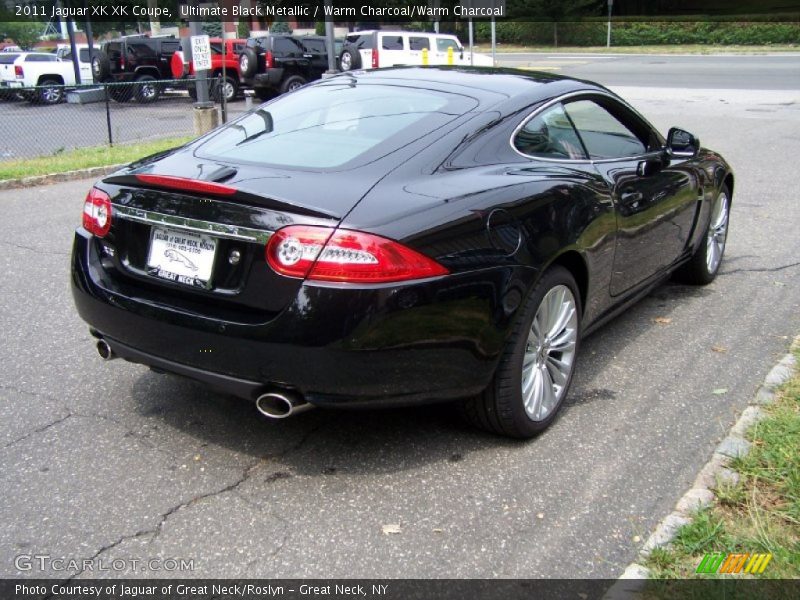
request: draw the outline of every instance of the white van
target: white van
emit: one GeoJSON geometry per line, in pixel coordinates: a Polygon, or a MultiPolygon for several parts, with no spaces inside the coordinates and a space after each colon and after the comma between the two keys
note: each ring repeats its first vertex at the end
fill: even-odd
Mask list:
{"type": "Polygon", "coordinates": [[[416,66],[425,64],[423,50],[427,50],[427,65],[453,65],[494,66],[490,56],[474,53],[471,57],[455,35],[420,32],[374,30],[351,33],[346,36],[340,59],[340,67],[342,71],[357,69],[367,69],[405,65],[416,66]]]}

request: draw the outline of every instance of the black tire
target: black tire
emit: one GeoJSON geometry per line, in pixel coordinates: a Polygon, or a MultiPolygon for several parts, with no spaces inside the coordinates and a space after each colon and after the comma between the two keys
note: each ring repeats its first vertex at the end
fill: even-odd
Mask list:
{"type": "Polygon", "coordinates": [[[306,79],[301,76],[297,75],[290,75],[284,79],[280,87],[280,93],[283,94],[293,91],[306,84],[306,79]]]}
{"type": "Polygon", "coordinates": [[[345,71],[356,70],[361,68],[362,64],[360,52],[356,49],[348,47],[344,49],[340,57],[340,70],[345,71]]]}
{"type": "Polygon", "coordinates": [[[61,103],[64,99],[64,87],[62,82],[54,79],[45,79],[40,81],[35,93],[32,97],[32,101],[42,104],[53,105],[61,103]]]}
{"type": "Polygon", "coordinates": [[[547,270],[533,289],[520,309],[490,385],[481,395],[463,401],[461,408],[462,415],[476,427],[505,436],[524,439],[533,437],[551,425],[569,392],[580,343],[580,316],[582,311],[579,291],[574,278],[569,271],[559,265],[547,270]],[[575,338],[571,356],[570,371],[553,407],[542,420],[533,420],[526,411],[523,396],[523,364],[533,321],[546,295],[552,290],[560,291],[563,285],[571,292],[575,310],[575,338]]]}
{"type": "Polygon", "coordinates": [[[141,75],[136,78],[135,91],[135,95],[138,102],[144,104],[148,104],[157,101],[160,96],[161,90],[156,78],[150,75],[141,75]]]}
{"type": "Polygon", "coordinates": [[[130,84],[117,84],[113,85],[108,85],[108,91],[109,97],[115,101],[121,103],[129,102],[133,96],[133,86],[130,84]]]}
{"type": "Polygon", "coordinates": [[[258,72],[258,56],[256,52],[253,48],[245,48],[245,49],[240,56],[239,62],[240,68],[240,74],[242,78],[250,78],[258,72]]]}
{"type": "Polygon", "coordinates": [[[110,62],[107,55],[102,52],[97,52],[92,59],[92,74],[95,82],[98,83],[107,81],[110,77],[110,62]]]}
{"type": "Polygon", "coordinates": [[[720,189],[711,208],[709,218],[702,241],[690,260],[675,272],[675,279],[680,282],[693,285],[706,285],[714,281],[718,273],[724,256],[729,220],[731,201],[731,195],[728,186],[724,184],[720,189]],[[717,212],[721,202],[725,202],[724,222],[723,226],[724,230],[720,233],[719,228],[715,226],[715,217],[720,216],[717,212]],[[720,252],[716,261],[710,261],[709,259],[714,251],[720,252]],[[716,241],[716,249],[711,248],[716,241]],[[718,243],[721,237],[721,248],[718,243]],[[710,241],[713,235],[714,241],[710,241]]]}
{"type": "Polygon", "coordinates": [[[225,87],[228,91],[226,98],[225,97],[226,102],[234,101],[238,95],[239,91],[239,82],[234,77],[226,76],[225,80],[227,87],[223,82],[221,75],[215,78],[212,87],[212,99],[216,101],[221,101],[222,95],[219,89],[225,87]]]}
{"type": "Polygon", "coordinates": [[[196,86],[193,82],[187,89],[189,97],[193,100],[196,101],[197,99],[197,95],[196,86]]]}

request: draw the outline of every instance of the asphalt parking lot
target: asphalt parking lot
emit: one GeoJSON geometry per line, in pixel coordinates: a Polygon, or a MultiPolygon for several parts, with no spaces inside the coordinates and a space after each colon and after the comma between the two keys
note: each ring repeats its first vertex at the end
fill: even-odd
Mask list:
{"type": "Polygon", "coordinates": [[[800,327],[800,205],[796,192],[796,157],[800,152],[800,89],[767,92],[627,86],[618,90],[663,131],[672,125],[684,126],[730,160],[737,177],[727,255],[718,280],[703,289],[667,283],[612,323],[585,340],[570,398],[558,422],[541,437],[522,444],[470,430],[446,406],[375,412],[312,411],[281,423],[262,420],[252,406],[180,379],[163,376],[121,361],[102,363],[72,305],[68,284],[70,244],[90,180],[0,193],[5,216],[0,226],[4,267],[0,388],[4,417],[0,422],[0,576],[14,576],[349,577],[616,577],[633,557],[654,526],[673,506],[800,327]],[[78,559],[191,559],[194,569],[153,572],[129,567],[122,573],[16,569],[14,557],[35,554],[78,559]]]}

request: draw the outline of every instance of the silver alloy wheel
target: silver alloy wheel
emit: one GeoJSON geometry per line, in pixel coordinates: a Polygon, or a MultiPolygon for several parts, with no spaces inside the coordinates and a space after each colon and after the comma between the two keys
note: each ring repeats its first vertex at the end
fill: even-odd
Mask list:
{"type": "Polygon", "coordinates": [[[526,345],[522,369],[522,397],[527,415],[534,421],[541,421],[546,419],[558,405],[561,400],[573,368],[578,334],[578,319],[576,302],[573,293],[567,286],[557,285],[548,291],[538,308],[533,320],[526,345]]]}
{"type": "Polygon", "coordinates": [[[145,84],[140,87],[140,93],[142,98],[149,100],[155,97],[156,93],[156,89],[155,84],[145,84]]]}
{"type": "Polygon", "coordinates": [[[719,196],[716,203],[709,226],[707,237],[706,265],[709,274],[715,273],[722,259],[725,247],[727,234],[729,214],[729,200],[727,194],[723,192],[719,196]]]}
{"type": "Polygon", "coordinates": [[[352,66],[351,56],[349,52],[345,52],[341,55],[340,62],[340,66],[342,71],[347,71],[351,70],[352,66]]]}
{"type": "Polygon", "coordinates": [[[223,93],[226,101],[231,101],[235,99],[235,93],[234,86],[229,81],[225,81],[223,85],[223,93]]]}
{"type": "Polygon", "coordinates": [[[290,92],[294,91],[298,89],[304,85],[303,83],[299,82],[295,82],[288,86],[287,91],[290,92]]]}
{"type": "Polygon", "coordinates": [[[44,102],[50,104],[56,103],[60,101],[61,97],[61,89],[58,87],[44,87],[41,92],[41,97],[44,102]]]}

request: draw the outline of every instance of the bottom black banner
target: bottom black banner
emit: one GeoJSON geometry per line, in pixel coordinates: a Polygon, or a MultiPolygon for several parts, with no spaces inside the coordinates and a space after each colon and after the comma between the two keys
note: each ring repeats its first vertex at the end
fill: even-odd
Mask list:
{"type": "Polygon", "coordinates": [[[544,598],[551,600],[683,599],[723,600],[800,599],[800,580],[730,579],[701,580],[554,580],[447,580],[443,579],[427,580],[356,580],[181,580],[159,579],[125,580],[81,579],[68,581],[23,579],[0,580],[0,599],[5,600],[84,600],[89,599],[112,600],[165,600],[182,599],[207,600],[279,598],[283,600],[365,598],[372,600],[454,599],[503,600],[544,598]]]}

